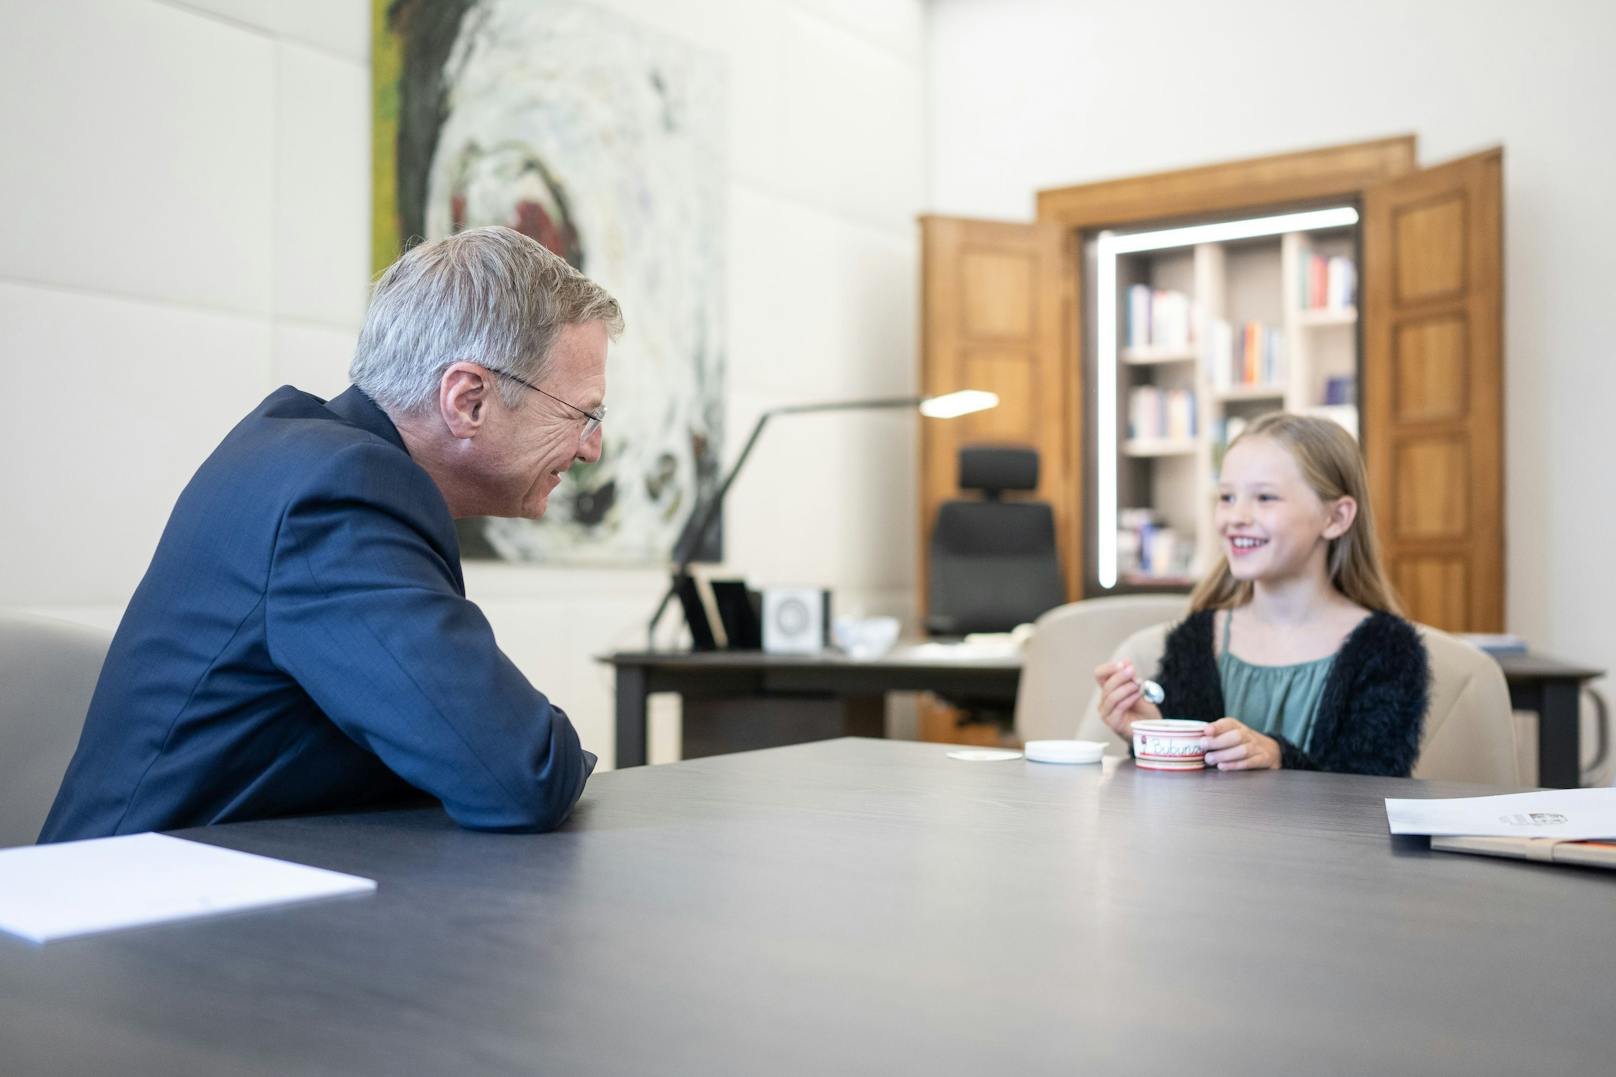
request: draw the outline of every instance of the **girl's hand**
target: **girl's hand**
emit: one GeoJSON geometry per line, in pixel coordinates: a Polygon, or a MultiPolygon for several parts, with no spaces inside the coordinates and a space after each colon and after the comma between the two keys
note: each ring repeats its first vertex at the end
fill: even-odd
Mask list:
{"type": "Polygon", "coordinates": [[[1219,770],[1278,769],[1281,765],[1281,752],[1277,741],[1253,730],[1235,718],[1225,717],[1209,725],[1207,731],[1205,760],[1208,765],[1216,765],[1219,770]]]}
{"type": "Polygon", "coordinates": [[[1160,719],[1161,714],[1158,708],[1143,698],[1140,679],[1132,664],[1124,660],[1101,665],[1095,671],[1095,678],[1101,692],[1098,707],[1100,718],[1118,735],[1131,743],[1133,721],[1160,719]]]}

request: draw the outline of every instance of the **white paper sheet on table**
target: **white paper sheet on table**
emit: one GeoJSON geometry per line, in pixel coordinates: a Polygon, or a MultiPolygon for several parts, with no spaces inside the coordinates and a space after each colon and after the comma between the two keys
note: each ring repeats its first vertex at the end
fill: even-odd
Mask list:
{"type": "Polygon", "coordinates": [[[1565,840],[1592,840],[1616,838],[1616,788],[1555,790],[1472,798],[1432,799],[1385,799],[1387,815],[1392,834],[1551,838],[1565,840]]]}
{"type": "Polygon", "coordinates": [[[151,833],[0,850],[0,930],[37,942],[117,929],[376,890],[373,880],[151,833]]]}

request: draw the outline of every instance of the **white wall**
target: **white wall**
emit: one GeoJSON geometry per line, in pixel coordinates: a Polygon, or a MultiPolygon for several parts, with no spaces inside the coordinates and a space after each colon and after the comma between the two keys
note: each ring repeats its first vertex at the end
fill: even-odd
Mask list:
{"type": "MultiPolygon", "coordinates": [[[[0,603],[112,626],[139,579],[178,491],[223,433],[272,388],[287,381],[323,395],[339,392],[363,309],[369,269],[369,2],[360,0],[0,0],[0,329],[0,359],[11,404],[0,430],[0,603]]],[[[924,198],[924,15],[920,0],[612,0],[602,5],[710,50],[728,67],[729,455],[762,408],[792,400],[911,392],[915,386],[916,246],[913,218],[924,198]]],[[[756,581],[834,585],[841,610],[913,614],[915,421],[887,415],[805,420],[771,429],[728,501],[730,563],[756,581]]],[[[505,651],[576,720],[586,745],[612,758],[611,679],[591,656],[635,644],[665,579],[654,570],[591,571],[468,565],[468,589],[490,615],[505,651]]],[[[677,715],[661,714],[653,733],[652,759],[672,757],[677,715]]]]}
{"type": "Polygon", "coordinates": [[[1505,146],[1507,625],[1543,650],[1607,668],[1616,667],[1616,542],[1616,422],[1611,421],[1616,392],[1616,210],[1612,198],[1616,153],[1610,109],[1616,98],[1616,5],[1603,0],[1358,0],[1159,0],[1136,4],[1042,0],[934,0],[930,8],[931,210],[950,214],[1027,219],[1040,188],[1411,132],[1418,134],[1422,163],[1432,164],[1498,143],[1505,146]]]}

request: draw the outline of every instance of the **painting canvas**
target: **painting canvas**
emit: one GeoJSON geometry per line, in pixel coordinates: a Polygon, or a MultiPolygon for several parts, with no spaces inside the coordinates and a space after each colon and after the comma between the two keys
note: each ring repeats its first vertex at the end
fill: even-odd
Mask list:
{"type": "MultiPolygon", "coordinates": [[[[378,271],[413,243],[484,225],[503,224],[530,235],[611,291],[622,304],[628,331],[610,350],[602,459],[574,466],[541,521],[483,519],[460,522],[463,553],[516,560],[631,564],[665,562],[694,506],[716,486],[723,417],[722,230],[724,84],[721,62],[704,50],[600,8],[570,0],[373,0],[374,144],[374,260],[378,271]]],[[[717,557],[721,528],[714,527],[701,559],[717,557]]]]}

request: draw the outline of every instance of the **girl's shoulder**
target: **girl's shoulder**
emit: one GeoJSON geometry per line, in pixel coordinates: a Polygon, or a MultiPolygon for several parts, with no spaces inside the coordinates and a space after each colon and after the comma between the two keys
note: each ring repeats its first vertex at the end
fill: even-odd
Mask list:
{"type": "Polygon", "coordinates": [[[1213,609],[1205,609],[1188,613],[1183,619],[1172,625],[1168,632],[1167,643],[1168,650],[1175,650],[1179,648],[1192,648],[1204,641],[1210,641],[1215,617],[1220,611],[1213,609]]]}
{"type": "Polygon", "coordinates": [[[1398,640],[1419,643],[1418,629],[1410,622],[1398,615],[1384,610],[1371,610],[1362,619],[1352,635],[1363,634],[1368,637],[1385,640],[1398,640]]]}
{"type": "Polygon", "coordinates": [[[1341,660],[1391,673],[1404,669],[1411,674],[1421,674],[1427,666],[1426,650],[1418,630],[1412,623],[1397,615],[1383,610],[1377,610],[1369,613],[1344,641],[1339,656],[1341,660]]]}

